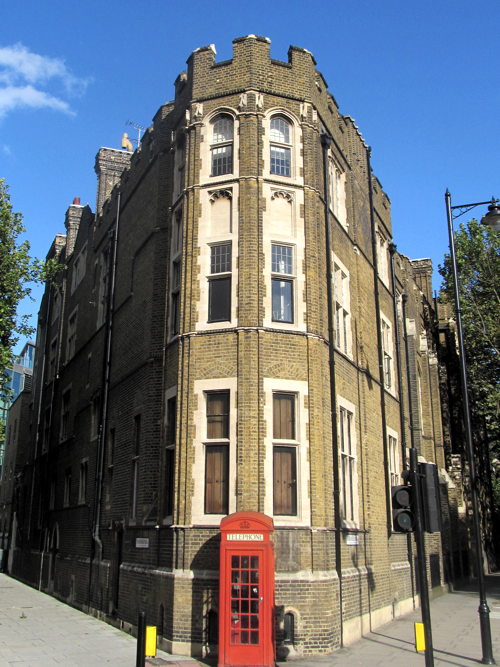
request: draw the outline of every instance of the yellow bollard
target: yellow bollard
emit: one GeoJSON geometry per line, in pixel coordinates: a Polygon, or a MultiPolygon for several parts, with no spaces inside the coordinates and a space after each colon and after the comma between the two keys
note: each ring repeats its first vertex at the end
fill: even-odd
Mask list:
{"type": "Polygon", "coordinates": [[[146,628],[145,657],[156,657],[157,632],[156,626],[147,625],[146,628]]]}
{"type": "Polygon", "coordinates": [[[415,638],[415,648],[417,652],[424,652],[426,648],[425,641],[424,623],[420,622],[414,622],[415,638]]]}

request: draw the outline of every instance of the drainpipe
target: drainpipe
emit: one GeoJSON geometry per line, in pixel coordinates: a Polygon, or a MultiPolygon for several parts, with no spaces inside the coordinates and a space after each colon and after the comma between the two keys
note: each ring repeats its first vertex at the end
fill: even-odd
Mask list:
{"type": "Polygon", "coordinates": [[[99,561],[102,557],[103,546],[100,531],[100,524],[102,504],[103,480],[103,473],[105,460],[106,438],[107,428],[110,380],[113,326],[114,302],[116,277],[118,237],[120,216],[121,194],[118,191],[116,210],[116,221],[114,230],[109,232],[109,236],[112,237],[112,259],[110,281],[108,292],[106,337],[105,344],[105,356],[103,376],[103,393],[101,401],[101,410],[98,439],[96,481],[96,493],[94,503],[94,508],[92,542],[89,570],[88,605],[90,609],[91,595],[92,565],[96,544],[99,561]]]}
{"type": "Polygon", "coordinates": [[[411,444],[410,453],[410,466],[409,477],[410,483],[413,487],[415,512],[415,536],[417,556],[417,575],[419,583],[422,621],[424,625],[425,645],[425,667],[434,667],[432,631],[427,577],[425,545],[422,512],[422,503],[418,467],[418,454],[415,444],[413,421],[413,410],[411,388],[411,375],[409,363],[409,357],[408,338],[406,324],[406,306],[408,298],[404,293],[402,297],[403,309],[403,325],[405,348],[408,392],[409,418],[411,444]]]}
{"type": "Polygon", "coordinates": [[[393,290],[393,310],[395,326],[395,336],[396,362],[398,385],[398,389],[400,408],[401,454],[402,452],[402,465],[403,471],[407,470],[406,453],[405,409],[404,402],[403,385],[400,348],[401,344],[400,332],[397,303],[395,265],[394,258],[397,251],[397,246],[393,243],[389,243],[391,278],[393,290]]]}
{"type": "Polygon", "coordinates": [[[380,394],[380,399],[382,427],[385,485],[386,492],[387,524],[387,529],[389,534],[391,534],[392,518],[392,500],[390,494],[390,488],[388,468],[387,437],[387,426],[385,396],[385,386],[382,343],[381,318],[380,313],[379,277],[378,262],[373,194],[372,174],[370,157],[371,155],[371,148],[367,146],[367,170],[371,233],[373,264],[375,305],[376,315],[377,341],[379,364],[380,394]]]}
{"type": "Polygon", "coordinates": [[[333,283],[332,248],[330,226],[330,207],[329,194],[330,190],[328,153],[333,140],[329,134],[321,134],[320,138],[323,149],[324,197],[326,264],[328,333],[330,392],[331,414],[332,448],[334,492],[334,514],[336,561],[336,568],[339,585],[340,617],[340,645],[343,646],[343,627],[342,562],[341,555],[342,551],[341,534],[340,499],[340,480],[338,463],[339,459],[338,446],[336,396],[335,367],[334,336],[333,283]]]}
{"type": "MultiPolygon", "coordinates": [[[[40,372],[40,378],[37,411],[37,425],[34,444],[32,478],[28,527],[28,533],[27,538],[29,544],[31,533],[31,527],[33,508],[33,499],[35,487],[36,467],[36,461],[38,454],[40,439],[41,413],[42,399],[45,375],[46,359],[48,352],[48,334],[51,316],[52,286],[49,281],[48,286],[47,308],[45,328],[43,338],[43,344],[40,349],[43,349],[43,353],[40,372]]],[[[36,390],[36,386],[33,382],[33,393],[35,394],[36,390]]],[[[39,589],[40,589],[41,575],[40,573],[39,589]]],[[[43,550],[42,552],[42,566],[43,564],[43,550]]]]}
{"type": "MultiPolygon", "coordinates": [[[[407,444],[406,437],[404,394],[401,358],[401,340],[397,304],[395,264],[395,255],[398,247],[393,243],[389,244],[391,274],[391,278],[393,290],[393,309],[395,326],[396,360],[400,414],[401,451],[402,457],[402,468],[404,472],[408,470],[406,455],[407,444]]],[[[415,609],[415,598],[416,594],[414,582],[414,573],[413,550],[412,539],[411,534],[407,534],[407,550],[410,569],[413,605],[415,609]]],[[[407,297],[402,295],[402,299],[407,297]]]]}

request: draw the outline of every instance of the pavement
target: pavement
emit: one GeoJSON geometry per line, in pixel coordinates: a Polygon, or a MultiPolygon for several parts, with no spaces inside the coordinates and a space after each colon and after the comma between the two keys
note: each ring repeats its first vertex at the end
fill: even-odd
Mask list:
{"type": "MultiPolygon", "coordinates": [[[[42,667],[49,666],[80,667],[109,666],[134,667],[136,663],[136,639],[128,634],[75,609],[4,574],[0,574],[0,667],[42,667]]],[[[466,585],[431,601],[431,615],[435,665],[441,667],[473,667],[481,663],[482,654],[478,611],[478,594],[473,585],[466,585]]],[[[350,646],[327,656],[300,658],[278,663],[279,667],[346,666],[374,667],[391,665],[409,667],[426,667],[425,655],[414,652],[414,622],[421,620],[420,609],[379,628],[350,646]]],[[[500,573],[486,576],[486,588],[489,607],[493,655],[500,665],[500,573]]],[[[158,651],[156,659],[147,659],[146,666],[167,665],[179,667],[192,667],[210,663],[158,651]]]]}

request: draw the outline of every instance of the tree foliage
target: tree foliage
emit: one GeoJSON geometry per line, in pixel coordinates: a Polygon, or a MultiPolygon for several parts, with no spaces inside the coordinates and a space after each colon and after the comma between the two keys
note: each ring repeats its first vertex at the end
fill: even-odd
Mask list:
{"type": "Polygon", "coordinates": [[[22,299],[30,295],[31,290],[30,283],[47,279],[56,269],[52,263],[47,263],[30,257],[30,246],[28,240],[21,241],[19,237],[25,230],[21,214],[13,211],[7,186],[4,179],[0,179],[0,387],[3,383],[5,369],[12,363],[12,351],[21,336],[28,337],[33,333],[33,329],[29,325],[29,315],[19,315],[18,306],[22,299]]]}
{"type": "MultiPolygon", "coordinates": [[[[500,456],[500,361],[499,357],[500,337],[500,233],[482,225],[475,219],[465,225],[461,224],[455,235],[455,240],[464,340],[473,424],[477,437],[478,432],[484,432],[490,449],[495,456],[500,456]]],[[[450,256],[446,254],[444,264],[438,268],[443,280],[442,291],[446,300],[450,303],[454,303],[452,269],[450,256]]]]}

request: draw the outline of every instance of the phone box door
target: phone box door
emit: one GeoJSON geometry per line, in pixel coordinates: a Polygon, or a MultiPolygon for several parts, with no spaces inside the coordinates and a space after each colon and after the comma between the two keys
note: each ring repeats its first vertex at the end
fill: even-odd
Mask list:
{"type": "Polygon", "coordinates": [[[270,536],[274,528],[272,519],[263,514],[252,512],[240,512],[228,516],[221,521],[219,630],[219,667],[251,665],[255,667],[271,667],[275,666],[274,627],[274,555],[270,536]]]}

